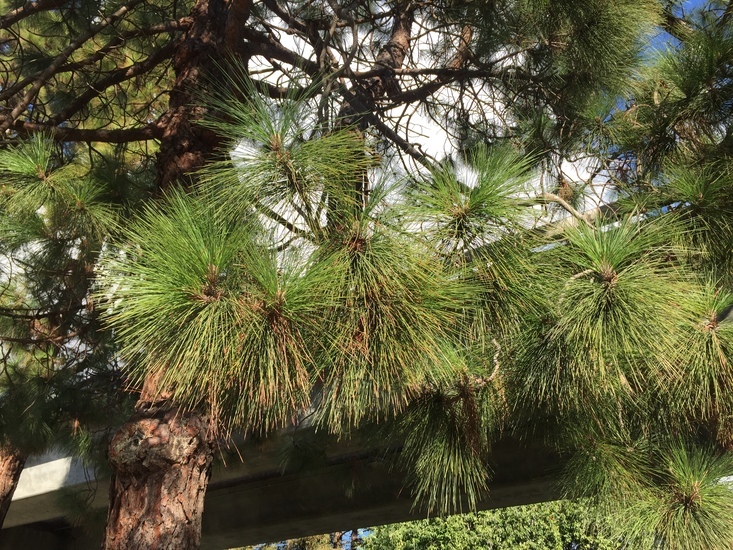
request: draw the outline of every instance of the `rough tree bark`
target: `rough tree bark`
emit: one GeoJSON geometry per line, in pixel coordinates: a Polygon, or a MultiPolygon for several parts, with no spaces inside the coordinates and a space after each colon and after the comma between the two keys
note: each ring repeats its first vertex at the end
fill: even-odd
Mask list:
{"type": "MultiPolygon", "coordinates": [[[[412,27],[415,15],[414,8],[410,2],[399,2],[396,6],[394,19],[389,41],[380,49],[373,66],[374,76],[368,79],[360,86],[348,92],[338,115],[337,128],[355,128],[362,131],[369,126],[369,118],[377,109],[377,101],[386,95],[390,96],[399,92],[399,85],[395,75],[395,70],[400,69],[409,51],[412,27]]],[[[369,185],[367,173],[362,172],[354,174],[353,182],[354,202],[357,209],[364,209],[368,201],[369,185]]],[[[335,200],[331,199],[332,203],[329,209],[329,225],[338,228],[344,223],[344,219],[333,213],[339,211],[342,207],[336,204],[335,200]]]]}
{"type": "MultiPolygon", "coordinates": [[[[213,454],[212,427],[206,417],[194,411],[182,411],[170,402],[155,377],[147,377],[133,416],[117,432],[109,447],[109,458],[113,471],[110,489],[110,504],[103,548],[107,550],[194,550],[200,546],[203,501],[209,479],[213,454]]],[[[158,160],[159,188],[161,192],[175,184],[190,184],[185,178],[215,154],[221,142],[216,134],[195,124],[205,115],[205,109],[199,105],[197,94],[206,86],[225,59],[227,53],[236,49],[241,38],[240,32],[252,6],[252,0],[198,0],[192,11],[193,23],[178,44],[173,60],[176,79],[170,96],[169,109],[162,120],[163,132],[158,160]]]]}
{"type": "Polygon", "coordinates": [[[252,0],[198,0],[192,10],[193,24],[183,37],[173,57],[173,63],[176,79],[170,95],[168,112],[161,118],[160,125],[164,128],[157,161],[159,181],[159,188],[162,192],[176,182],[186,183],[184,179],[204,164],[217,150],[221,143],[220,137],[212,131],[196,124],[205,114],[205,108],[200,105],[200,93],[211,81],[217,71],[234,53],[241,50],[242,31],[252,6],[252,0]]]}
{"type": "Polygon", "coordinates": [[[2,527],[20,476],[27,458],[17,450],[4,446],[0,448],[0,528],[2,527]]]}
{"type": "Polygon", "coordinates": [[[165,550],[194,550],[200,546],[202,512],[213,456],[212,442],[208,436],[207,420],[196,413],[183,413],[168,405],[158,408],[151,405],[124,424],[112,440],[109,450],[109,459],[114,471],[110,488],[110,506],[104,548],[108,550],[148,549],[165,550]]]}

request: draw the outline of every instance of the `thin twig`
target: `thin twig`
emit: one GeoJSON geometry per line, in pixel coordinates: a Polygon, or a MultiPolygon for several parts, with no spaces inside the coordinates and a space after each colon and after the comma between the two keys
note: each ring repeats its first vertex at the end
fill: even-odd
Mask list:
{"type": "Polygon", "coordinates": [[[571,205],[566,201],[557,195],[552,193],[547,192],[543,192],[540,196],[544,201],[549,202],[555,202],[561,206],[575,218],[581,221],[587,225],[590,229],[595,229],[595,226],[589,221],[579,212],[571,205]]]}

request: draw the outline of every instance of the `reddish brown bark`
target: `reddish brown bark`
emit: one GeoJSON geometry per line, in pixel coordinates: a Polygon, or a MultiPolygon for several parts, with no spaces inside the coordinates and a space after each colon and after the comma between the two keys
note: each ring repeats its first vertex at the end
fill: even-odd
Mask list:
{"type": "MultiPolygon", "coordinates": [[[[104,546],[105,550],[192,550],[199,548],[204,499],[213,455],[208,419],[195,412],[182,412],[168,401],[168,394],[155,376],[148,376],[134,416],[117,432],[109,447],[109,459],[113,472],[110,489],[110,502],[104,546]]],[[[199,168],[216,153],[221,141],[215,133],[196,124],[207,112],[199,100],[202,90],[216,80],[216,73],[241,36],[240,30],[249,16],[252,0],[197,0],[191,13],[192,23],[177,45],[173,58],[176,80],[170,95],[169,109],[157,125],[163,129],[158,160],[159,189],[163,191],[176,183],[188,185],[184,178],[199,168]]]]}
{"type": "Polygon", "coordinates": [[[162,411],[151,409],[140,414],[123,425],[110,444],[109,459],[114,471],[110,488],[110,501],[104,550],[193,550],[199,548],[204,497],[208,483],[213,454],[206,421],[199,415],[168,408],[162,411]]]}
{"type": "MultiPolygon", "coordinates": [[[[409,51],[411,36],[411,29],[415,19],[414,7],[408,2],[400,2],[396,7],[390,39],[380,50],[375,60],[373,68],[377,73],[362,83],[360,94],[348,93],[338,116],[338,127],[351,127],[365,129],[370,123],[374,122],[373,113],[376,109],[376,101],[384,96],[399,93],[399,85],[393,71],[401,68],[409,51]]],[[[364,171],[354,174],[353,184],[354,188],[354,201],[358,209],[363,209],[367,204],[369,192],[368,176],[364,171]]],[[[342,208],[333,204],[329,211],[329,225],[338,227],[345,221],[332,213],[342,208]]]]}
{"type": "Polygon", "coordinates": [[[163,191],[177,181],[187,185],[183,178],[199,168],[216,153],[221,144],[221,138],[212,131],[196,124],[206,113],[205,107],[201,105],[200,93],[216,81],[216,72],[226,60],[226,56],[239,48],[237,42],[241,41],[242,30],[251,10],[252,0],[237,0],[233,2],[222,0],[197,0],[192,12],[193,23],[183,37],[173,57],[173,63],[176,79],[170,94],[169,109],[160,122],[163,132],[158,159],[159,187],[163,191]]]}
{"type": "Polygon", "coordinates": [[[17,450],[2,446],[0,449],[0,527],[2,527],[20,476],[26,460],[25,456],[17,450]]]}

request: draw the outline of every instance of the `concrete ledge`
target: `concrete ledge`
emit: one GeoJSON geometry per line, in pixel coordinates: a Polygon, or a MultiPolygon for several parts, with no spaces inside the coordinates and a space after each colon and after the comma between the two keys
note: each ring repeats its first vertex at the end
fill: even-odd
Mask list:
{"type": "MultiPolygon", "coordinates": [[[[404,476],[383,453],[366,451],[355,442],[333,444],[326,448],[319,461],[283,473],[279,465],[278,441],[270,441],[260,444],[248,444],[241,449],[245,462],[231,460],[227,467],[215,467],[206,497],[203,524],[202,550],[219,550],[256,543],[424,518],[427,514],[413,509],[413,502],[408,490],[404,490],[404,476]]],[[[50,455],[39,459],[24,471],[0,537],[0,550],[26,547],[71,550],[97,549],[101,545],[108,489],[108,480],[94,480],[92,473],[77,461],[66,457],[50,455]],[[64,509],[61,496],[65,492],[87,492],[92,509],[89,520],[81,527],[75,527],[69,510],[64,509]]],[[[496,447],[492,456],[494,475],[490,498],[480,504],[481,509],[497,508],[556,499],[551,477],[558,460],[541,449],[520,448],[515,442],[504,442],[496,447]]]]}

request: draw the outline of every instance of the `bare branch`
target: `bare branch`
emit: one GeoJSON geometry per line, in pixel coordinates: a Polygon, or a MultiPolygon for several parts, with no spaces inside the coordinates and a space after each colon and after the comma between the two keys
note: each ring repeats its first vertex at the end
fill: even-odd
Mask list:
{"type": "Polygon", "coordinates": [[[318,64],[300,55],[285,47],[272,37],[251,28],[243,29],[243,37],[250,41],[247,48],[247,53],[251,55],[260,55],[266,58],[272,58],[287,63],[304,71],[311,76],[315,76],[319,74],[319,69],[318,64]]]}
{"type": "Polygon", "coordinates": [[[547,192],[543,192],[541,195],[542,199],[547,202],[555,202],[561,206],[575,218],[580,221],[584,223],[593,230],[595,226],[582,214],[576,210],[573,206],[559,196],[555,194],[547,192]]]}

